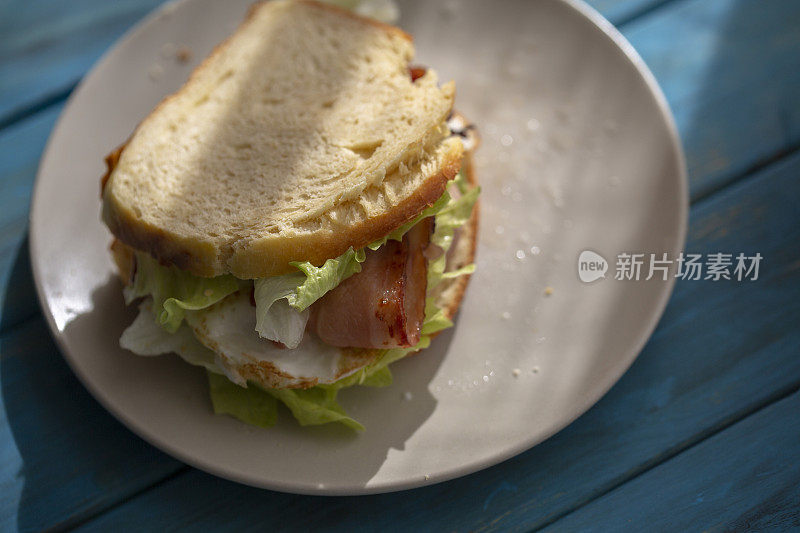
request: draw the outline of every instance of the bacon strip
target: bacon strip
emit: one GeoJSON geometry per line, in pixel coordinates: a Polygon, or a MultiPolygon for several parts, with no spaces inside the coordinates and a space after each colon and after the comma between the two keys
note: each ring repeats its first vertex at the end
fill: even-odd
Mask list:
{"type": "Polygon", "coordinates": [[[419,343],[421,326],[423,321],[427,283],[427,262],[424,253],[429,241],[433,226],[433,218],[429,217],[414,226],[404,237],[402,242],[390,241],[376,251],[368,251],[360,273],[353,275],[312,305],[309,329],[317,334],[327,344],[340,347],[378,348],[408,347],[419,343]]]}

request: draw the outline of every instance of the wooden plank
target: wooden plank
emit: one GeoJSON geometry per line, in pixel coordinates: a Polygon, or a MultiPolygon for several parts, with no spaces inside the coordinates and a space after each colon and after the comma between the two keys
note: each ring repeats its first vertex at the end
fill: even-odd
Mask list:
{"type": "Polygon", "coordinates": [[[59,353],[42,318],[26,322],[0,338],[0,386],[2,392],[0,414],[0,495],[0,529],[38,530],[65,526],[93,515],[98,510],[113,504],[183,468],[182,464],[163,454],[129,432],[96,402],[74,376],[59,353]]]}
{"type": "Polygon", "coordinates": [[[68,2],[54,2],[46,0],[27,0],[23,2],[3,2],[0,7],[0,124],[7,117],[56,93],[60,94],[71,88],[114,41],[162,0],[119,0],[112,2],[101,0],[72,0],[68,2]]]}
{"type": "MultiPolygon", "coordinates": [[[[164,0],[72,0],[68,2],[54,2],[46,0],[27,0],[23,2],[0,2],[0,124],[15,116],[25,116],[25,109],[35,108],[42,102],[63,99],[106,49],[110,47],[125,31],[136,23],[147,13],[159,5],[164,0]]],[[[629,17],[643,7],[650,4],[655,0],[592,0],[613,22],[616,17],[629,17]]]]}
{"type": "Polygon", "coordinates": [[[236,485],[191,469],[86,524],[88,530],[106,530],[121,524],[134,527],[203,529],[223,525],[233,530],[268,525],[289,529],[335,528],[342,531],[368,526],[376,530],[422,527],[438,530],[531,529],[543,526],[706,437],[709,433],[800,386],[800,330],[796,327],[800,319],[800,211],[796,207],[800,199],[800,153],[729,189],[694,208],[687,250],[697,253],[730,252],[761,253],[764,259],[758,281],[748,282],[680,281],[661,325],[633,367],[600,403],[561,433],[524,454],[482,472],[442,484],[401,493],[355,498],[311,498],[265,492],[236,485]]]}
{"type": "Polygon", "coordinates": [[[691,197],[699,198],[719,188],[749,169],[797,147],[800,142],[800,52],[800,3],[793,0],[770,0],[763,2],[742,2],[735,0],[688,0],[674,3],[626,26],[624,33],[649,66],[661,85],[672,108],[686,151],[691,180],[691,197]]]}
{"type": "Polygon", "coordinates": [[[800,392],[794,394],[748,417],[707,440],[553,524],[547,531],[730,531],[797,530],[800,526],[800,416],[800,392]]]}

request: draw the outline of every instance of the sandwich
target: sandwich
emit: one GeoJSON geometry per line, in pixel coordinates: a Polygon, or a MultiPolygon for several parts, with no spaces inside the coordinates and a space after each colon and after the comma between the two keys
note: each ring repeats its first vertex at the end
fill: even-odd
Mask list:
{"type": "Polygon", "coordinates": [[[126,304],[138,303],[138,315],[121,336],[120,346],[143,357],[172,353],[206,370],[213,409],[257,426],[274,425],[282,402],[302,426],[338,422],[355,429],[363,429],[337,402],[337,391],[350,386],[385,386],[391,383],[389,364],[427,347],[435,335],[452,324],[474,266],[478,191],[470,156],[478,141],[473,125],[453,110],[454,82],[440,84],[434,70],[411,65],[414,50],[410,36],[397,28],[330,5],[303,0],[276,0],[253,5],[241,26],[199,65],[182,88],[162,101],[138,126],[126,142],[106,158],[107,171],[102,180],[102,219],[113,235],[111,253],[123,284],[126,304]]]}

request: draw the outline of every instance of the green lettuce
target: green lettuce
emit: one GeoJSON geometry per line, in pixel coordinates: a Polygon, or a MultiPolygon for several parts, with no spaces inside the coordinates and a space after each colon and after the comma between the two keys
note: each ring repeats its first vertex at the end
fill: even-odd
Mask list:
{"type": "Polygon", "coordinates": [[[336,258],[327,260],[320,268],[308,262],[291,262],[290,264],[296,267],[305,274],[305,279],[297,288],[294,294],[289,295],[287,299],[289,304],[298,311],[303,311],[329,291],[333,289],[346,279],[361,271],[361,265],[366,258],[364,249],[354,251],[352,247],[343,254],[336,258]]]}
{"type": "Polygon", "coordinates": [[[277,421],[277,410],[278,401],[282,402],[292,413],[300,425],[318,425],[333,422],[338,422],[359,432],[364,429],[362,425],[347,415],[335,399],[336,393],[330,389],[316,387],[305,390],[299,389],[264,389],[252,383],[246,388],[240,387],[221,374],[208,370],[209,390],[215,414],[228,414],[248,424],[263,427],[272,427],[277,421]]]}
{"type": "Polygon", "coordinates": [[[299,271],[279,276],[257,279],[254,283],[254,298],[256,305],[256,330],[261,337],[280,342],[292,349],[297,347],[302,339],[308,318],[307,308],[329,291],[354,274],[361,271],[361,264],[365,259],[365,253],[363,249],[355,251],[351,248],[337,258],[329,259],[319,268],[308,262],[291,262],[299,271]]]}
{"type": "Polygon", "coordinates": [[[323,424],[333,422],[337,422],[357,431],[361,431],[365,428],[358,422],[348,416],[336,400],[336,391],[319,387],[315,387],[308,389],[261,389],[266,393],[279,400],[291,411],[294,417],[302,426],[323,424]]]}
{"type": "Polygon", "coordinates": [[[445,272],[447,252],[452,245],[455,229],[466,223],[469,219],[480,192],[480,187],[469,188],[463,173],[459,172],[455,180],[455,184],[458,188],[461,194],[458,199],[452,199],[436,215],[434,232],[431,238],[431,242],[440,247],[444,253],[428,264],[428,291],[434,288],[443,280],[474,272],[474,264],[467,265],[455,271],[445,272]]]}
{"type": "Polygon", "coordinates": [[[172,266],[162,266],[148,254],[136,252],[136,272],[132,284],[125,288],[124,292],[127,305],[139,297],[153,296],[153,311],[159,324],[168,332],[175,333],[183,321],[186,311],[199,310],[210,306],[237,291],[244,282],[230,275],[225,275],[212,278],[201,278],[172,266]]]}
{"type": "Polygon", "coordinates": [[[294,296],[299,285],[303,283],[305,276],[301,271],[284,275],[258,279],[254,283],[254,299],[256,303],[256,324],[255,329],[261,337],[280,342],[291,349],[296,348],[302,339],[308,318],[308,312],[299,312],[290,306],[288,298],[294,296]]]}
{"type": "Polygon", "coordinates": [[[384,237],[369,244],[367,247],[372,250],[376,250],[390,240],[401,241],[404,235],[415,225],[424,218],[431,216],[435,216],[443,210],[452,200],[448,192],[446,190],[439,199],[410,221],[396,229],[384,237]]]}
{"type": "Polygon", "coordinates": [[[277,421],[277,399],[273,396],[254,386],[244,388],[230,381],[226,376],[207,370],[210,396],[215,414],[228,414],[248,424],[261,427],[272,427],[277,421]]]}

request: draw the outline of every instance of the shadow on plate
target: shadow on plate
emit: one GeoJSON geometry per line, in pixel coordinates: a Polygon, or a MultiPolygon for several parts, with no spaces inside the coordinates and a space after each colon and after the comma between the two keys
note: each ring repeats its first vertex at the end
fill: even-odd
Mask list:
{"type": "MultiPolygon", "coordinates": [[[[340,424],[300,427],[286,407],[280,406],[279,423],[273,428],[264,429],[250,427],[225,415],[213,415],[204,371],[187,364],[173,354],[151,358],[143,358],[118,348],[118,339],[123,329],[133,320],[133,308],[121,309],[121,286],[115,276],[109,276],[108,280],[94,291],[92,310],[67,323],[64,333],[69,338],[94,338],[99,345],[108,347],[108,353],[120,358],[122,374],[135,379],[151,375],[157,386],[169,389],[154,391],[152,383],[148,385],[150,393],[163,397],[172,397],[184,405],[177,405],[172,416],[180,418],[182,409],[202,410],[184,415],[192,418],[192,424],[200,424],[216,434],[233,433],[234,439],[262,438],[261,432],[276,432],[283,447],[264,451],[286,450],[286,461],[299,460],[289,449],[295,444],[303,449],[301,453],[305,472],[319,472],[319,483],[332,479],[347,479],[352,485],[367,484],[384,462],[390,449],[402,450],[406,441],[433,413],[437,402],[428,390],[429,384],[445,356],[452,337],[452,330],[442,333],[422,357],[412,357],[393,365],[395,381],[391,386],[382,388],[354,387],[340,391],[340,402],[349,414],[366,425],[366,432],[358,434],[340,424]],[[403,417],[391,418],[391,412],[399,407],[403,409],[403,417]],[[176,394],[191,395],[192,405],[186,406],[186,401],[176,394]]],[[[192,450],[193,446],[184,439],[161,436],[189,455],[185,459],[191,463],[193,452],[208,462],[208,455],[192,450]]],[[[155,414],[149,423],[146,415],[143,424],[152,431],[163,419],[155,414]]],[[[303,479],[304,483],[316,486],[317,479],[303,479]]],[[[120,383],[128,390],[135,389],[120,383]]]]}

